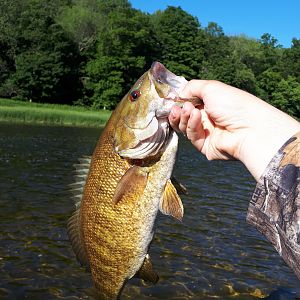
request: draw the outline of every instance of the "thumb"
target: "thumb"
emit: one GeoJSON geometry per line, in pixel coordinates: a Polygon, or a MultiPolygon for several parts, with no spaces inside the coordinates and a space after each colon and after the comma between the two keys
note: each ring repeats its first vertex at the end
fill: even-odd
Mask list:
{"type": "Polygon", "coordinates": [[[205,91],[208,84],[208,81],[206,80],[198,80],[192,79],[194,80],[189,81],[180,93],[179,97],[186,98],[197,97],[203,100],[204,100],[205,96],[205,91]]]}

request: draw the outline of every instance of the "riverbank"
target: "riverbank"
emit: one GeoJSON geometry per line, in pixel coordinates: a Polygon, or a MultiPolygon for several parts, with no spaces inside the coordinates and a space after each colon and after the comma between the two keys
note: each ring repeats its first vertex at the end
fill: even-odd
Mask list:
{"type": "Polygon", "coordinates": [[[0,99],[0,122],[20,123],[39,124],[52,125],[73,126],[96,127],[104,126],[110,116],[111,112],[106,110],[94,110],[82,107],[54,104],[44,104],[6,99],[0,99]]]}

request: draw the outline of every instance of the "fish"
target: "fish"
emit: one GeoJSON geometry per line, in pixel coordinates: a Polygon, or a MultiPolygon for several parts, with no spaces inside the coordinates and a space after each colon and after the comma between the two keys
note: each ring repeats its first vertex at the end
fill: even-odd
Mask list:
{"type": "MultiPolygon", "coordinates": [[[[77,208],[68,223],[68,234],[75,254],[79,262],[91,272],[93,284],[100,299],[119,299],[122,291],[127,281],[134,277],[140,278],[147,282],[156,283],[158,278],[149,255],[149,248],[154,235],[154,226],[156,217],[159,211],[166,215],[170,215],[177,219],[182,220],[184,209],[179,193],[185,193],[186,189],[171,176],[175,162],[178,145],[178,135],[169,125],[168,116],[174,104],[181,106],[184,101],[190,101],[179,97],[181,91],[187,83],[186,79],[171,72],[161,62],[154,62],[149,70],[142,75],[119,103],[108,121],[102,133],[91,157],[83,157],[77,167],[77,180],[72,186],[77,208]]],[[[193,98],[192,102],[196,105],[201,100],[193,98]]]]}

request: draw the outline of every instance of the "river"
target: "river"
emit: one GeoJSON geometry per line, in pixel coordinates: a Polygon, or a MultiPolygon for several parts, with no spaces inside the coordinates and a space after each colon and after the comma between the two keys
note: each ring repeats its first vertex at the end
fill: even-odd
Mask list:
{"type": "MultiPolygon", "coordinates": [[[[185,209],[185,213],[182,223],[159,213],[157,223],[156,234],[150,250],[154,266],[160,277],[160,281],[154,286],[148,286],[136,279],[129,282],[124,289],[121,299],[247,299],[256,299],[269,296],[268,299],[297,299],[300,295],[300,282],[265,238],[245,221],[248,203],[255,185],[255,181],[240,162],[209,162],[192,148],[186,139],[181,137],[178,158],[174,174],[177,179],[187,187],[189,194],[182,197],[185,209]]],[[[0,299],[92,299],[91,281],[90,276],[76,261],[67,237],[66,224],[68,218],[74,210],[74,203],[66,193],[67,185],[73,182],[73,166],[80,157],[91,154],[102,130],[98,129],[2,124],[0,128],[0,229],[0,299]]]]}

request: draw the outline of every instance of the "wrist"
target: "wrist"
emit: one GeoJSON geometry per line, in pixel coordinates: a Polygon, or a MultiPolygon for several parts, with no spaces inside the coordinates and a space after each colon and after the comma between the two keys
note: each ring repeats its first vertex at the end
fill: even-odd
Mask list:
{"type": "Polygon", "coordinates": [[[254,119],[253,126],[245,130],[243,138],[239,148],[239,158],[244,164],[257,181],[259,180],[267,166],[271,160],[285,142],[295,134],[300,131],[300,123],[286,114],[270,106],[272,108],[262,113],[257,113],[257,115],[254,119]]]}

